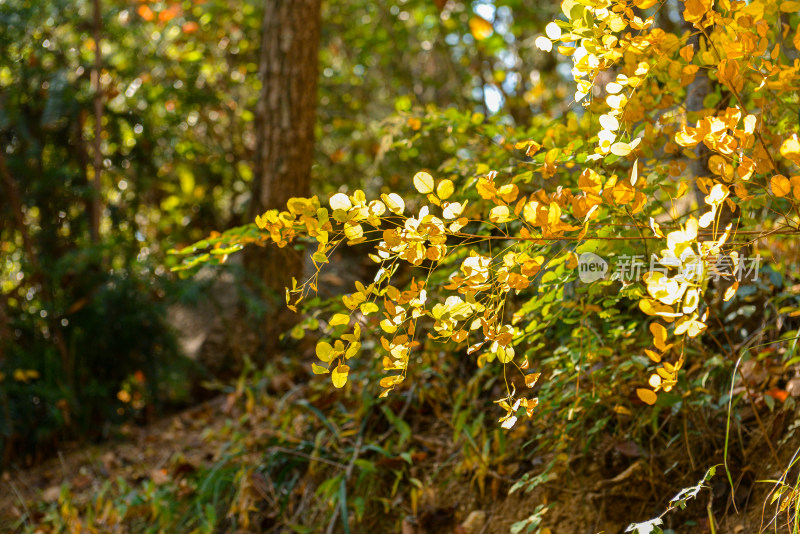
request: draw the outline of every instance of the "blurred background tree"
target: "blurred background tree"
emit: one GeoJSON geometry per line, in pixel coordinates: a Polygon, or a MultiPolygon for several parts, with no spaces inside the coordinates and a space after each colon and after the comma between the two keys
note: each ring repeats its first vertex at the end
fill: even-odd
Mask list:
{"type": "MultiPolygon", "coordinates": [[[[257,0],[191,2],[10,0],[0,5],[0,139],[2,290],[0,321],[0,442],[6,461],[21,451],[44,450],[65,439],[108,432],[105,423],[146,417],[161,405],[189,403],[194,382],[204,375],[198,363],[184,359],[166,314],[171,305],[203,300],[203,281],[179,281],[167,272],[173,260],[164,253],[217,230],[241,225],[262,209],[260,195],[271,162],[262,146],[275,119],[267,103],[264,44],[272,43],[263,29],[274,22],[257,0]]],[[[342,185],[363,182],[374,190],[399,184],[401,176],[422,166],[436,167],[446,158],[468,167],[470,158],[496,148],[494,130],[482,131],[479,124],[453,130],[443,112],[483,113],[524,125],[536,113],[548,112],[553,91],[565,94],[567,85],[555,72],[552,60],[529,46],[538,26],[551,17],[549,4],[541,9],[522,1],[473,2],[396,1],[386,5],[350,0],[284,10],[285,15],[302,19],[310,41],[294,48],[308,64],[313,58],[314,11],[321,11],[318,112],[313,149],[308,134],[309,107],[305,104],[302,139],[271,134],[270,140],[290,146],[301,171],[282,182],[304,193],[303,175],[311,164],[312,190],[325,195],[342,185]]],[[[275,308],[259,296],[266,274],[255,275],[232,268],[243,283],[236,285],[250,313],[261,318],[275,308]]],[[[308,95],[314,92],[308,66],[300,84],[308,95]]]]}
{"type": "MultiPolygon", "coordinates": [[[[284,206],[291,197],[310,197],[317,100],[318,54],[320,35],[321,0],[284,1],[270,0],[264,4],[259,72],[261,83],[255,118],[256,132],[255,169],[248,217],[253,220],[266,210],[284,206]]],[[[249,271],[270,292],[271,310],[261,329],[261,339],[265,341],[264,350],[271,352],[278,346],[277,340],[293,323],[292,313],[285,308],[284,293],[286,287],[291,285],[292,273],[303,272],[304,250],[289,247],[277,250],[251,249],[246,265],[249,271]]]]}

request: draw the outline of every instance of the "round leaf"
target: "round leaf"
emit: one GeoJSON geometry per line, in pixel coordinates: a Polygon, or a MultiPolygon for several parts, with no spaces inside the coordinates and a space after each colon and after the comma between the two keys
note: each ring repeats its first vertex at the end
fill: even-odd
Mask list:
{"type": "Polygon", "coordinates": [[[448,198],[453,194],[454,190],[454,185],[451,180],[445,179],[438,184],[436,189],[437,195],[440,199],[444,200],[448,198]]]}
{"type": "Polygon", "coordinates": [[[647,404],[652,405],[656,403],[657,397],[656,393],[652,390],[643,388],[640,388],[636,390],[638,398],[647,404]]]}
{"type": "Polygon", "coordinates": [[[333,385],[337,388],[342,388],[346,384],[348,376],[349,370],[349,366],[340,364],[333,370],[332,375],[332,381],[333,385]]]}
{"type": "Polygon", "coordinates": [[[316,354],[319,359],[324,362],[328,363],[333,359],[334,353],[333,347],[327,342],[322,341],[317,344],[316,349],[316,354]]]}
{"type": "Polygon", "coordinates": [[[332,209],[335,210],[337,209],[348,210],[352,207],[352,203],[347,195],[342,193],[337,193],[330,198],[329,203],[332,209]]]}
{"type": "Polygon", "coordinates": [[[428,194],[434,192],[434,181],[431,175],[427,172],[421,171],[416,174],[413,179],[414,185],[417,190],[418,191],[423,194],[428,194]]]}

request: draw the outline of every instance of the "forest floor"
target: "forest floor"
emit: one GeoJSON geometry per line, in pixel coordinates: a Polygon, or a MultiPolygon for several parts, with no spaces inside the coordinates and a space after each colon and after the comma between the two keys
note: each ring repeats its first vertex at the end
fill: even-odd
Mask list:
{"type": "MultiPolygon", "coordinates": [[[[538,531],[544,534],[599,533],[622,533],[630,522],[655,518],[688,479],[664,475],[652,476],[654,456],[644,454],[632,443],[610,438],[584,455],[567,459],[532,491],[507,492],[522,472],[540,471],[545,461],[506,463],[501,471],[495,464],[484,470],[485,477],[475,476],[481,468],[463,461],[463,446],[439,415],[422,409],[405,415],[413,436],[405,443],[414,445],[411,457],[380,457],[373,464],[387,471],[399,472],[411,465],[401,484],[424,482],[419,492],[399,491],[393,505],[409,513],[389,521],[364,516],[359,523],[351,518],[352,532],[395,531],[405,534],[453,533],[508,533],[512,525],[544,507],[538,531]]],[[[3,473],[0,506],[0,531],[57,532],[47,514],[60,507],[82,510],[101,507],[110,480],[129,488],[175,488],[173,496],[200,492],[186,482],[195,474],[217,470],[228,447],[245,433],[252,437],[248,447],[261,455],[244,454],[242,464],[263,462],[265,451],[308,459],[307,470],[290,495],[289,520],[277,520],[281,513],[274,484],[250,469],[250,494],[240,484],[236,498],[262,519],[234,532],[286,532],[304,514],[318,515],[322,526],[333,514],[329,503],[317,498],[324,476],[314,470],[312,457],[323,465],[338,463],[310,452],[273,445],[269,438],[281,431],[268,425],[275,417],[275,402],[256,402],[241,389],[144,426],[121,426],[116,438],[101,444],[76,446],[35,467],[23,470],[14,468],[3,473]]],[[[755,533],[769,525],[768,532],[786,532],[784,512],[769,526],[776,511],[766,501],[773,484],[755,482],[780,476],[766,442],[749,452],[749,466],[738,470],[734,509],[724,469],[720,466],[708,489],[703,489],[686,510],[671,511],[663,520],[677,533],[755,533]],[[709,526],[712,515],[716,529],[709,526]]],[[[708,466],[712,456],[721,459],[722,451],[715,447],[708,459],[675,452],[672,458],[658,458],[659,466],[670,460],[673,472],[698,473],[708,466]]],[[[799,437],[783,431],[772,436],[782,465],[786,465],[797,448],[799,437]]],[[[788,429],[788,413],[776,412],[762,422],[776,431],[788,429]]],[[[239,513],[232,504],[229,514],[239,513]]],[[[235,531],[220,527],[219,532],[235,531]]]]}

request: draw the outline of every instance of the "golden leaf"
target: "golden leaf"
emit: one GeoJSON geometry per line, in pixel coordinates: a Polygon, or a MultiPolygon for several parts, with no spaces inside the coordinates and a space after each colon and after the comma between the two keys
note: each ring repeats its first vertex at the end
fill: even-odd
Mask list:
{"type": "Polygon", "coordinates": [[[333,385],[337,388],[342,388],[346,384],[348,376],[349,370],[349,366],[340,364],[333,370],[332,375],[332,381],[333,385]]]}
{"type": "MultiPolygon", "coordinates": [[[[791,137],[786,139],[782,144],[780,150],[780,154],[784,157],[790,160],[796,164],[800,165],[800,143],[796,134],[791,137]]],[[[798,32],[800,35],[800,28],[798,32]]]]}
{"type": "Polygon", "coordinates": [[[653,336],[654,345],[655,345],[657,349],[661,350],[662,352],[666,350],[666,346],[665,342],[667,338],[667,331],[665,327],[659,323],[655,322],[651,324],[649,329],[653,336]]]}
{"type": "Polygon", "coordinates": [[[631,153],[632,150],[630,144],[623,142],[619,142],[612,144],[610,150],[612,154],[619,156],[626,156],[631,153]]]}
{"type": "Polygon", "coordinates": [[[770,183],[773,194],[778,197],[783,197],[787,195],[791,192],[791,187],[789,179],[782,175],[776,175],[771,178],[770,183]]]}
{"type": "Polygon", "coordinates": [[[510,209],[506,206],[495,206],[490,212],[489,218],[491,222],[500,223],[507,222],[514,219],[510,215],[510,209]]]}
{"type": "Polygon", "coordinates": [[[620,126],[619,120],[611,115],[607,114],[599,116],[599,122],[602,128],[606,130],[613,131],[617,131],[620,126]]]}
{"type": "Polygon", "coordinates": [[[349,316],[345,314],[338,313],[333,316],[329,322],[329,326],[345,325],[349,323],[349,316]]]}
{"type": "Polygon", "coordinates": [[[636,389],[636,393],[640,400],[649,405],[655,404],[657,397],[656,393],[651,390],[643,388],[636,389]]]}
{"type": "Polygon", "coordinates": [[[508,203],[512,203],[517,197],[519,193],[519,189],[517,185],[513,184],[506,184],[501,187],[497,190],[497,194],[504,202],[508,203]]]}
{"type": "Polygon", "coordinates": [[[515,354],[515,350],[511,347],[505,347],[499,346],[497,352],[497,356],[499,361],[505,364],[513,361],[515,354]]]}
{"type": "Polygon", "coordinates": [[[735,294],[738,289],[739,285],[738,281],[734,281],[734,283],[726,289],[723,299],[726,302],[731,300],[735,294]]]}
{"type": "Polygon", "coordinates": [[[484,40],[491,36],[493,32],[493,25],[488,21],[481,17],[476,15],[469,20],[469,26],[472,36],[478,41],[484,40]]]}
{"type": "Polygon", "coordinates": [[[529,388],[530,388],[534,387],[539,378],[541,373],[534,373],[526,375],[525,376],[525,385],[529,388]]]}
{"type": "Polygon", "coordinates": [[[549,206],[548,213],[548,225],[552,227],[556,225],[560,220],[561,210],[557,203],[551,202],[549,206]]]}
{"type": "Polygon", "coordinates": [[[578,179],[578,186],[583,192],[590,193],[599,194],[602,188],[602,185],[600,177],[597,172],[587,167],[581,174],[578,179]]]}
{"type": "Polygon", "coordinates": [[[440,199],[444,200],[448,198],[453,194],[454,190],[454,185],[452,181],[448,179],[444,179],[437,185],[436,194],[440,199]]]}
{"type": "Polygon", "coordinates": [[[330,197],[329,204],[333,210],[341,209],[347,211],[352,207],[352,203],[347,195],[342,193],[338,193],[330,197]]]}
{"type": "Polygon", "coordinates": [[[322,374],[326,374],[330,372],[328,368],[319,365],[315,363],[312,363],[312,371],[313,373],[318,375],[322,374]]]}
{"type": "Polygon", "coordinates": [[[322,341],[317,344],[316,349],[316,354],[318,358],[322,361],[327,363],[331,361],[335,356],[333,348],[329,343],[322,341]]]}
{"type": "Polygon", "coordinates": [[[656,388],[660,387],[662,379],[661,378],[658,374],[652,374],[648,382],[651,387],[656,388]]]}
{"type": "Polygon", "coordinates": [[[434,181],[431,175],[426,172],[422,171],[415,174],[413,181],[415,187],[420,193],[425,194],[432,193],[434,190],[434,181]]]}
{"type": "Polygon", "coordinates": [[[661,361],[661,355],[649,349],[645,349],[645,352],[648,357],[655,363],[660,363],[661,361]]]}
{"type": "Polygon", "coordinates": [[[382,194],[381,197],[384,203],[389,210],[395,214],[400,215],[403,213],[405,205],[403,200],[398,194],[394,193],[387,194],[382,194]]]}

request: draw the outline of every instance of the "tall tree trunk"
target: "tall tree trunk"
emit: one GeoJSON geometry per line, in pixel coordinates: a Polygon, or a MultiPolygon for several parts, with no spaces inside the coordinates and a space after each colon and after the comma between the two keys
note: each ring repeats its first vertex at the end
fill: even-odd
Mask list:
{"type": "MultiPolygon", "coordinates": [[[[262,86],[256,110],[257,141],[254,178],[250,208],[250,220],[270,209],[285,209],[289,197],[310,196],[310,175],[313,156],[317,93],[318,59],[321,19],[321,0],[265,0],[262,28],[262,48],[259,68],[262,86]]],[[[289,246],[284,248],[254,249],[245,260],[249,270],[262,281],[274,304],[262,333],[268,347],[274,348],[277,336],[292,323],[290,312],[284,308],[284,288],[291,283],[292,276],[302,277],[303,253],[289,246]]]]}

